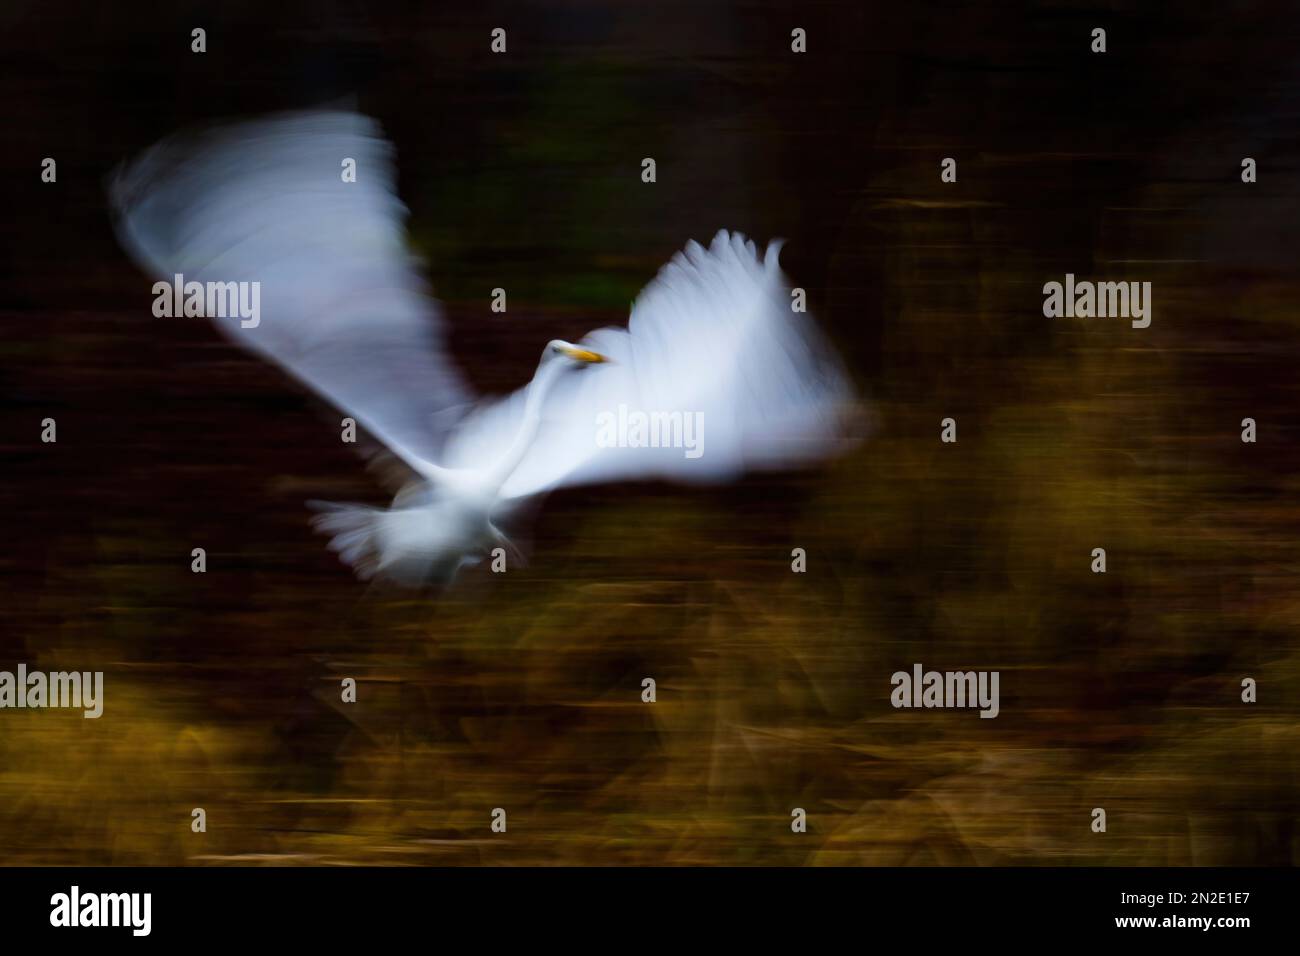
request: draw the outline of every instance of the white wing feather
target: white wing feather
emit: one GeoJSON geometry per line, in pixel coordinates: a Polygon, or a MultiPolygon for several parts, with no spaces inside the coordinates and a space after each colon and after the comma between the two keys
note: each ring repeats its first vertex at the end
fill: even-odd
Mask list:
{"type": "MultiPolygon", "coordinates": [[[[777,263],[779,244],[772,243],[761,260],[753,243],[722,230],[707,250],[691,241],[637,297],[626,329],[602,329],[589,334],[582,343],[612,360],[561,377],[544,403],[542,426],[527,455],[502,487],[503,498],[518,498],[565,486],[616,480],[661,479],[688,482],[723,482],[751,469],[783,468],[832,454],[842,448],[843,416],[853,391],[836,357],[806,315],[792,311],[790,293],[777,263]],[[681,428],[663,435],[679,437],[675,447],[619,447],[607,447],[623,406],[626,421],[639,412],[681,428]],[[702,425],[701,435],[686,434],[687,418],[702,425]],[[697,456],[682,445],[691,437],[699,440],[697,456]]],[[[524,391],[479,407],[448,442],[445,463],[452,467],[478,467],[498,459],[519,427],[524,401],[524,391]]]]}
{"type": "Polygon", "coordinates": [[[347,111],[313,111],[288,114],[166,140],[117,173],[109,187],[123,243],[141,266],[162,281],[182,273],[185,281],[260,282],[260,325],[244,329],[238,317],[212,319],[236,343],[275,362],[350,415],[417,471],[440,456],[442,439],[469,400],[461,378],[444,353],[440,317],[405,243],[406,209],[395,194],[392,149],[373,120],[347,111]],[[356,160],[356,182],[342,181],[342,160],[356,160]]]}

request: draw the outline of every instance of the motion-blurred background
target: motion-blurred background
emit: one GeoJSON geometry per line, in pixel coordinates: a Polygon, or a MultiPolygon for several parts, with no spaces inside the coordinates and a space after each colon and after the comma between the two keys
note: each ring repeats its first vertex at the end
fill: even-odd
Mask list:
{"type": "Polygon", "coordinates": [[[1291,864],[1300,856],[1300,797],[1297,345],[1300,341],[1300,23],[1284,4],[747,2],[383,4],[9,2],[0,14],[5,49],[0,374],[0,668],[105,670],[106,714],[96,722],[69,711],[0,711],[0,859],[6,863],[199,864],[1291,864]],[[102,181],[116,163],[180,126],[349,98],[395,141],[411,235],[451,322],[453,354],[481,390],[503,392],[527,381],[542,342],[625,320],[628,302],[676,248],[724,227],[789,239],[781,261],[871,401],[875,433],[853,456],[811,473],[760,477],[717,491],[621,485],[556,494],[538,514],[528,568],[471,572],[444,599],[359,585],[307,528],[305,498],[384,500],[338,436],[338,415],[198,319],[154,319],[151,285],[114,243],[102,181]],[[1001,715],[891,709],[889,676],[913,665],[1001,671],[1001,715]],[[1043,318],[1041,286],[1064,276],[1154,283],[1153,323],[1043,318]],[[357,704],[339,702],[342,677],[360,681],[357,704]],[[507,29],[508,54],[489,53],[489,31],[507,29]],[[958,444],[939,443],[939,421],[957,419],[958,444]],[[491,808],[508,809],[508,833],[489,832],[491,808]],[[39,443],[42,418],[57,419],[58,444],[39,443]],[[958,183],[939,182],[941,158],[957,159],[958,183]],[[190,573],[191,548],[207,549],[208,573],[190,573]],[[1242,678],[1259,681],[1259,703],[1240,702],[1242,678]],[[489,311],[494,286],[508,289],[509,312],[489,311]],[[1107,549],[1108,573],[1089,572],[1092,548],[1107,549]],[[1241,158],[1257,159],[1259,182],[1241,183],[1241,158]],[[1241,418],[1258,420],[1258,443],[1241,443],[1241,418]],[[791,808],[808,810],[808,833],[791,833],[791,808]],[[207,29],[207,54],[189,52],[193,27],[207,29]],[[39,182],[43,157],[57,159],[57,184],[39,182]],[[207,809],[208,833],[191,833],[191,808],[207,809]],[[1107,809],[1108,833],[1091,833],[1091,808],[1107,809]],[[793,547],[807,549],[808,573],[790,573],[793,547]],[[639,700],[645,676],[658,680],[658,703],[639,700]],[[1109,33],[1105,55],[1089,52],[1095,26],[1109,33]],[[639,180],[645,156],[657,159],[658,183],[639,180]],[[793,28],[807,30],[808,53],[790,52],[793,28]]]}

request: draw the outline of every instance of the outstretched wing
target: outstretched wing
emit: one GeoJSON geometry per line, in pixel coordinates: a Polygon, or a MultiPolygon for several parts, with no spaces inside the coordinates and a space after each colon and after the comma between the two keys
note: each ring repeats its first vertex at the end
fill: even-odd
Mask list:
{"type": "MultiPolygon", "coordinates": [[[[562,486],[614,480],[657,479],[690,482],[718,482],[733,479],[746,470],[784,468],[833,454],[847,445],[842,426],[854,392],[836,356],[806,315],[792,310],[790,293],[777,262],[779,244],[773,242],[761,259],[753,243],[722,230],[707,249],[693,242],[674,257],[636,299],[627,329],[600,329],[582,343],[612,360],[563,375],[542,406],[543,422],[531,449],[501,490],[507,499],[531,495],[562,486]]],[[[498,459],[519,427],[524,403],[524,391],[478,408],[449,442],[446,462],[453,467],[476,467],[498,459]]]]}
{"type": "Polygon", "coordinates": [[[115,174],[110,186],[120,240],[140,265],[160,280],[172,281],[179,273],[185,282],[258,283],[260,320],[208,316],[233,341],[281,366],[345,412],[417,471],[440,456],[442,439],[469,399],[461,378],[444,352],[440,317],[404,241],[405,207],[395,195],[393,151],[374,120],[348,111],[312,111],[287,114],[167,139],[115,174]],[[344,160],[355,161],[355,181],[343,181],[344,160]]]}

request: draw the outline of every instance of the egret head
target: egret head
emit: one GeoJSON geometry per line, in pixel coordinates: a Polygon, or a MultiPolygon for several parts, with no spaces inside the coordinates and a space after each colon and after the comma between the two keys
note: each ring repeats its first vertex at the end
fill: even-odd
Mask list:
{"type": "Polygon", "coordinates": [[[543,358],[544,361],[558,359],[577,367],[581,367],[592,364],[603,363],[609,361],[606,356],[559,339],[548,342],[543,358]]]}

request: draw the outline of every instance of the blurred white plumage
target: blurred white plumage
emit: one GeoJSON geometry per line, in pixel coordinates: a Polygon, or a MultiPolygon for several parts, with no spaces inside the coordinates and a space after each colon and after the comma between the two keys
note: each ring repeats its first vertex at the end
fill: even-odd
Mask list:
{"type": "Polygon", "coordinates": [[[805,315],[793,311],[773,242],[761,258],[753,243],[722,230],[707,249],[693,242],[667,264],[635,301],[627,328],[594,330],[579,344],[548,342],[533,380],[517,393],[472,407],[468,390],[444,351],[440,316],[404,243],[405,208],[396,197],[391,149],[372,120],[349,112],[315,111],[283,115],[162,142],[117,174],[110,188],[122,243],[144,269],[165,280],[261,282],[261,321],[244,329],[237,318],[213,318],[225,335],[283,367],[356,420],[406,465],[411,475],[390,509],[324,504],[316,526],[332,536],[331,546],[365,579],[378,574],[403,581],[449,580],[459,568],[509,544],[496,525],[518,502],[562,486],[630,479],[720,482],[754,469],[787,467],[831,455],[843,444],[841,414],[853,395],[838,362],[805,315]],[[622,407],[638,412],[696,416],[706,431],[700,454],[691,458],[678,447],[609,447],[598,441],[598,421],[622,407]],[[357,182],[342,182],[340,161],[356,159],[357,182]]]}

